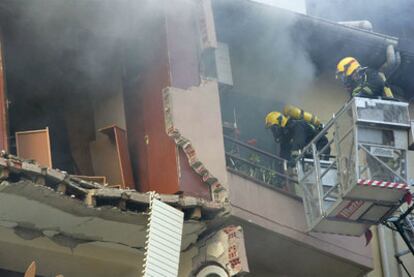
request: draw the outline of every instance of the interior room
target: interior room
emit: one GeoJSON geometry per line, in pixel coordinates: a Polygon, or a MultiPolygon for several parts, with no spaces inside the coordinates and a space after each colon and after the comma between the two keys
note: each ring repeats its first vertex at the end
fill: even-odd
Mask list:
{"type": "MultiPolygon", "coordinates": [[[[0,23],[2,32],[3,60],[6,88],[9,153],[28,159],[34,159],[44,166],[56,168],[97,182],[116,186],[133,188],[135,184],[128,147],[124,92],[131,82],[137,82],[140,68],[148,55],[145,51],[145,33],[139,33],[144,20],[138,21],[138,11],[146,12],[146,2],[131,6],[137,8],[133,18],[130,1],[122,1],[115,5],[109,1],[66,1],[37,0],[33,1],[3,1],[1,7],[0,23]]],[[[133,116],[140,116],[138,110],[133,116]]]]}

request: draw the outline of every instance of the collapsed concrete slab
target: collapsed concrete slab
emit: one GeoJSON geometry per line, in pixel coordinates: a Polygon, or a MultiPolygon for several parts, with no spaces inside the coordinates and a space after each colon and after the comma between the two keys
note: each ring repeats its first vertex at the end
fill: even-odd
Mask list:
{"type": "MultiPolygon", "coordinates": [[[[106,187],[97,183],[84,181],[57,169],[43,168],[32,161],[28,161],[3,153],[0,159],[0,171],[1,175],[0,190],[0,233],[3,234],[0,239],[0,255],[5,255],[12,249],[22,258],[6,264],[0,263],[0,267],[10,270],[23,272],[30,260],[36,260],[39,265],[39,275],[51,275],[60,272],[67,276],[84,276],[74,269],[69,269],[70,262],[62,266],[58,261],[76,260],[81,257],[87,261],[91,260],[95,263],[110,263],[115,268],[126,266],[118,272],[126,272],[118,276],[131,276],[141,270],[144,252],[150,195],[132,190],[125,190],[106,187]],[[124,259],[112,258],[111,255],[121,255],[124,259]],[[47,269],[40,265],[48,263],[47,269]]],[[[193,247],[198,248],[197,244],[200,234],[206,231],[206,223],[218,215],[227,214],[224,204],[189,196],[171,195],[156,195],[158,199],[184,212],[185,216],[182,245],[182,251],[186,252],[193,247]]],[[[78,268],[95,276],[113,276],[113,269],[103,273],[101,269],[97,271],[87,265],[78,268]]],[[[183,269],[192,272],[193,268],[183,269]]]]}

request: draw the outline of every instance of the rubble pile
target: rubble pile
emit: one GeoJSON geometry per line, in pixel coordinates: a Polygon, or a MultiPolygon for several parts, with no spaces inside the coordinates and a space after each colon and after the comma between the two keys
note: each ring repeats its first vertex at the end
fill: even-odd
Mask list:
{"type": "MultiPolygon", "coordinates": [[[[87,181],[81,179],[73,176],[64,171],[43,167],[31,160],[25,160],[18,157],[3,152],[0,156],[0,181],[6,181],[10,184],[17,183],[23,180],[31,182],[35,186],[47,187],[62,195],[62,197],[68,197],[81,201],[86,205],[90,207],[96,207],[111,206],[119,209],[123,211],[144,212],[148,209],[150,198],[148,193],[140,193],[135,190],[112,188],[105,186],[95,182],[87,181]]],[[[198,214],[197,218],[209,219],[214,217],[219,213],[225,210],[224,204],[190,196],[178,195],[157,194],[158,199],[185,212],[187,218],[194,218],[194,214],[198,214]]]]}

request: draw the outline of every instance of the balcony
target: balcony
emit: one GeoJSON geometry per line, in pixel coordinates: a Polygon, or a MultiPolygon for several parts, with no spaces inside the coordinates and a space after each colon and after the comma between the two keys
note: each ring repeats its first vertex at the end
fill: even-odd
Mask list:
{"type": "Polygon", "coordinates": [[[224,135],[224,140],[227,170],[232,173],[240,176],[268,188],[287,195],[295,199],[300,200],[301,196],[300,190],[297,187],[298,182],[295,174],[290,170],[288,170],[287,161],[277,156],[262,150],[252,145],[255,141],[248,142],[244,142],[236,138],[224,135]]]}
{"type": "Polygon", "coordinates": [[[302,192],[297,182],[297,178],[286,165],[286,161],[277,156],[262,150],[248,143],[229,136],[224,136],[224,140],[228,181],[229,195],[232,208],[232,215],[230,221],[243,226],[245,234],[248,259],[253,276],[271,276],[266,272],[274,272],[291,276],[310,276],[314,273],[320,276],[361,276],[370,270],[372,266],[371,247],[366,247],[364,238],[342,236],[333,234],[313,233],[308,233],[303,204],[301,198],[302,192]],[[269,267],[269,271],[261,269],[264,262],[269,267]],[[294,261],[301,260],[302,266],[298,267],[294,261]],[[321,273],[320,264],[324,264],[324,268],[321,273]],[[282,263],[283,267],[276,265],[282,263]]]}

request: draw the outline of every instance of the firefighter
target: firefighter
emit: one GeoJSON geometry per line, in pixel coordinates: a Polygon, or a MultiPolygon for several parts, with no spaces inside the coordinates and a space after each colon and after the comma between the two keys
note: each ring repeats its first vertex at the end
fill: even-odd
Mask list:
{"type": "MultiPolygon", "coordinates": [[[[274,111],[267,114],[265,121],[266,128],[271,129],[275,142],[280,144],[280,157],[290,162],[289,164],[293,167],[294,158],[292,154],[301,150],[310,143],[313,138],[319,133],[320,129],[303,119],[296,119],[286,116],[279,112],[274,111]]],[[[320,150],[329,143],[326,136],[322,136],[316,143],[317,149],[320,150]]],[[[329,158],[330,152],[330,147],[328,146],[324,153],[323,159],[329,158]]]]}
{"type": "Polygon", "coordinates": [[[351,95],[351,97],[369,97],[394,98],[393,94],[391,90],[387,84],[385,76],[377,71],[373,69],[366,67],[362,67],[356,59],[352,57],[346,57],[339,61],[337,65],[336,78],[341,79],[347,90],[351,95]]]}

